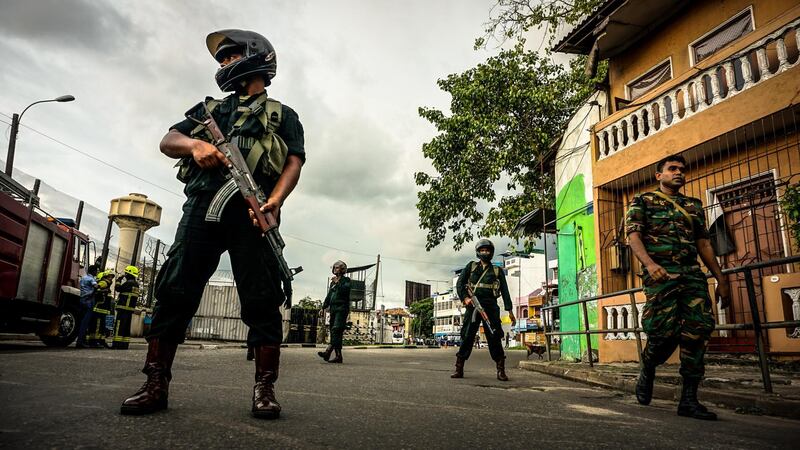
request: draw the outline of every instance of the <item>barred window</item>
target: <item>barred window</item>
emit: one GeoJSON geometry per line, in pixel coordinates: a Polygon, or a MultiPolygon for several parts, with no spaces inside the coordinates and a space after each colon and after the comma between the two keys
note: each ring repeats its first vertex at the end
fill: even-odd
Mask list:
{"type": "Polygon", "coordinates": [[[706,35],[702,37],[690,45],[690,50],[694,64],[696,64],[712,55],[722,48],[734,41],[752,32],[754,28],[753,24],[752,9],[747,8],[730,19],[706,35]]]}
{"type": "Polygon", "coordinates": [[[649,71],[627,84],[628,99],[633,100],[643,95],[656,87],[672,78],[671,60],[667,59],[649,71]]]}

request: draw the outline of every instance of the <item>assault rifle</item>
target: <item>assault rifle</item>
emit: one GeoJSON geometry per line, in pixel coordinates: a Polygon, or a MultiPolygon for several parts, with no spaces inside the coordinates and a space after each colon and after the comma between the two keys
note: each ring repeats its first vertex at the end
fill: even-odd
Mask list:
{"type": "Polygon", "coordinates": [[[302,266],[295,268],[290,268],[283,255],[285,244],[278,230],[278,224],[272,212],[262,212],[260,208],[266,201],[266,197],[263,191],[255,181],[237,144],[228,140],[219,127],[205,103],[201,103],[187,113],[186,118],[205,127],[213,138],[213,143],[221,153],[223,153],[230,163],[227,167],[229,179],[215,195],[206,215],[206,221],[218,222],[226,204],[237,191],[241,193],[249,208],[253,211],[256,222],[267,242],[271,253],[277,265],[287,299],[286,306],[291,307],[291,282],[296,274],[303,270],[302,266]],[[203,120],[196,119],[193,113],[202,106],[203,120]]]}
{"type": "Polygon", "coordinates": [[[467,284],[466,289],[474,309],[472,320],[474,322],[477,314],[480,314],[482,320],[486,329],[490,335],[494,335],[495,332],[492,328],[487,314],[481,305],[478,299],[475,297],[473,289],[467,284]]]}

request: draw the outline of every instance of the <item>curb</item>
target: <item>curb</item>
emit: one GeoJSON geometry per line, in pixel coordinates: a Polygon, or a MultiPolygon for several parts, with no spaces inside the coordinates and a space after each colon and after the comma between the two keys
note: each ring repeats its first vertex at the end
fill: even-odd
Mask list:
{"type": "MultiPolygon", "coordinates": [[[[739,393],[728,390],[709,388],[702,388],[698,393],[701,400],[739,411],[749,412],[800,420],[800,401],[783,398],[779,395],[762,393],[758,394],[739,393]]],[[[631,394],[635,394],[636,379],[625,378],[613,374],[580,368],[563,367],[550,364],[531,361],[520,361],[519,365],[520,369],[538,372],[574,381],[622,391],[631,394]]],[[[653,398],[678,402],[680,398],[681,387],[657,382],[654,386],[653,398]]]]}

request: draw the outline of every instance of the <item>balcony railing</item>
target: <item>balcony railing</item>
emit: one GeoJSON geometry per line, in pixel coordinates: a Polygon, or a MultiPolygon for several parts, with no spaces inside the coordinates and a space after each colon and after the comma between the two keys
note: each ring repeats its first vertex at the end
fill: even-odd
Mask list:
{"type": "Polygon", "coordinates": [[[800,19],[796,19],[728,58],[702,71],[651,100],[633,106],[629,105],[631,112],[597,131],[598,147],[598,159],[602,160],[619,152],[694,115],[723,102],[797,65],[800,59],[796,54],[793,62],[789,61],[788,41],[793,30],[794,49],[800,48],[800,33],[798,29],[800,19]],[[777,58],[768,59],[768,51],[775,54],[777,58]]]}

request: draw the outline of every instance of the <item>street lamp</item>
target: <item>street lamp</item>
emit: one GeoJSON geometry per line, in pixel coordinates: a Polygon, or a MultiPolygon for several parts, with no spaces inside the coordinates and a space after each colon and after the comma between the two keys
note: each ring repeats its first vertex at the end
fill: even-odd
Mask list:
{"type": "Polygon", "coordinates": [[[53,102],[70,102],[75,100],[75,97],[71,95],[64,95],[53,99],[36,101],[27,106],[19,115],[14,113],[12,117],[11,130],[9,141],[5,172],[10,177],[12,175],[16,141],[20,121],[25,112],[32,106],[40,103],[53,102]]]}

